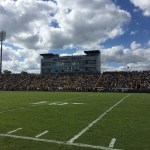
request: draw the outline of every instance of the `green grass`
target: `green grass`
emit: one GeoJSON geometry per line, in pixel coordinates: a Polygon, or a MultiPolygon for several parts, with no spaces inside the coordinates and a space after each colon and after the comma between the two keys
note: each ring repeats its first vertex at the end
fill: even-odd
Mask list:
{"type": "MultiPolygon", "coordinates": [[[[38,134],[48,129],[48,133],[39,138],[53,140],[62,141],[66,142],[77,134],[90,123],[119,101],[124,97],[128,95],[128,93],[100,93],[56,92],[0,92],[0,134],[4,134],[10,131],[21,127],[23,129],[11,134],[16,135],[30,137],[34,137],[38,134]],[[31,107],[32,105],[31,103],[39,102],[42,101],[47,101],[47,103],[39,105],[35,107],[31,107]],[[63,105],[47,105],[54,102],[65,102],[69,104],[63,105]],[[85,103],[80,105],[75,105],[72,103],[85,103]]],[[[114,148],[120,149],[131,150],[149,150],[150,148],[150,101],[150,94],[132,94],[121,103],[109,112],[100,120],[95,124],[86,132],[78,138],[75,142],[80,143],[103,146],[108,147],[109,144],[112,138],[116,138],[116,142],[114,148]]],[[[0,150],[86,150],[90,150],[91,148],[78,147],[65,145],[61,145],[53,143],[48,143],[36,141],[28,140],[18,139],[7,137],[0,136],[0,150]]]]}

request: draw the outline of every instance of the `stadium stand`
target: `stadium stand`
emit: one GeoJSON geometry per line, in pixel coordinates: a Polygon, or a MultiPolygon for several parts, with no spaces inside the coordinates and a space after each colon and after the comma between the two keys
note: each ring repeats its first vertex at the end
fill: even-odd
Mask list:
{"type": "Polygon", "coordinates": [[[89,73],[67,74],[29,74],[25,72],[23,72],[19,74],[0,74],[0,90],[13,91],[28,90],[35,91],[107,91],[134,92],[150,92],[150,71],[143,71],[139,72],[137,71],[134,71],[130,72],[105,72],[101,74],[99,73],[89,73]]]}

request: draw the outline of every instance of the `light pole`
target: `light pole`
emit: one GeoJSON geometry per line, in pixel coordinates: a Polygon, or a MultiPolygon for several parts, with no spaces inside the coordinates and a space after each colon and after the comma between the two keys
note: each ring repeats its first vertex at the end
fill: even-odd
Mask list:
{"type": "Polygon", "coordinates": [[[6,36],[6,32],[5,31],[1,31],[0,34],[1,47],[1,51],[0,64],[0,75],[2,72],[2,49],[3,41],[4,41],[6,36]]]}

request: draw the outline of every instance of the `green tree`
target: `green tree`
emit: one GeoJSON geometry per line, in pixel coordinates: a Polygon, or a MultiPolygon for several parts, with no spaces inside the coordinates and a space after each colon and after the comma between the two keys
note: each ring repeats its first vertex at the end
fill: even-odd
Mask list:
{"type": "Polygon", "coordinates": [[[12,73],[12,72],[8,70],[4,70],[3,73],[7,75],[13,74],[12,73]]]}

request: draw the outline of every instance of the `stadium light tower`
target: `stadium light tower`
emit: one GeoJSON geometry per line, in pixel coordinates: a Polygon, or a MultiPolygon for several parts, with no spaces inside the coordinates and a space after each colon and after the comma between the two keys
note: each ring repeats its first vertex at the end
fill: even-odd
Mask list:
{"type": "Polygon", "coordinates": [[[1,31],[0,34],[1,47],[1,51],[0,64],[0,75],[2,72],[2,49],[3,41],[4,41],[6,36],[6,32],[5,31],[1,31]]]}

